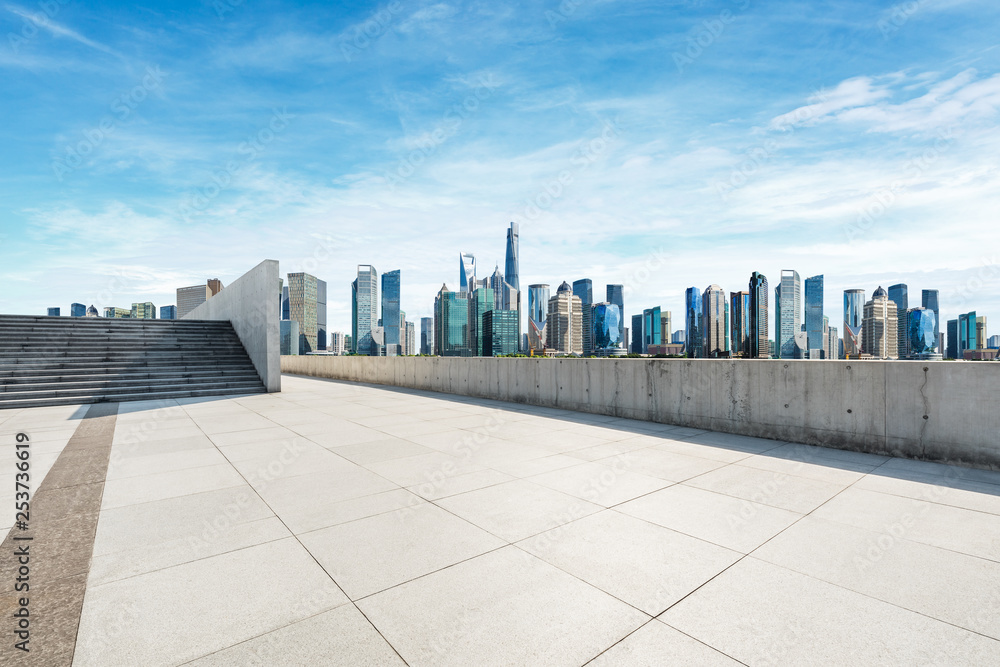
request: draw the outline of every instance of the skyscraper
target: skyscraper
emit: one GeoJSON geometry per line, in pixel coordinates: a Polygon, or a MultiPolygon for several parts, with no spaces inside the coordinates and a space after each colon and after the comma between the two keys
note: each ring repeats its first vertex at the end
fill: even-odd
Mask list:
{"type": "Polygon", "coordinates": [[[504,289],[502,308],[506,310],[516,310],[518,314],[517,320],[518,332],[518,342],[522,337],[522,312],[521,293],[519,279],[519,228],[517,223],[511,222],[507,234],[505,261],[504,279],[508,289],[504,289]]]}
{"type": "Polygon", "coordinates": [[[583,306],[583,354],[590,357],[594,352],[592,317],[593,293],[592,280],[588,279],[581,279],[573,282],[573,294],[581,299],[583,306]]]}
{"type": "Polygon", "coordinates": [[[647,354],[650,345],[657,346],[663,345],[661,313],[661,308],[658,306],[653,308],[644,310],[642,316],[642,346],[641,353],[647,354]]]}
{"type": "Polygon", "coordinates": [[[109,306],[104,308],[104,318],[128,319],[131,318],[131,310],[109,306]]]}
{"type": "Polygon", "coordinates": [[[863,324],[865,301],[865,294],[863,289],[850,289],[844,291],[844,325],[843,330],[844,358],[857,360],[862,352],[863,344],[863,324]]]}
{"type": "Polygon", "coordinates": [[[840,342],[838,339],[838,331],[836,327],[829,327],[827,331],[828,341],[828,354],[827,358],[836,360],[840,358],[840,342]]]}
{"type": "Polygon", "coordinates": [[[464,253],[460,253],[460,287],[459,292],[471,293],[477,287],[476,268],[476,262],[475,258],[472,254],[464,253]]]}
{"type": "Polygon", "coordinates": [[[317,330],[317,349],[321,351],[326,351],[328,347],[327,308],[327,282],[317,279],[317,302],[316,306],[317,330]]]}
{"type": "Polygon", "coordinates": [[[749,343],[750,357],[766,359],[770,357],[769,320],[769,293],[768,282],[765,276],[758,272],[753,272],[749,282],[750,304],[750,320],[749,343]]]}
{"type": "Polygon", "coordinates": [[[986,316],[978,316],[976,319],[976,349],[986,349],[988,336],[987,329],[987,321],[986,316]]]}
{"type": "Polygon", "coordinates": [[[133,303],[131,307],[131,313],[130,317],[133,319],[156,319],[156,307],[150,302],[144,302],[142,303],[133,303]]]}
{"type": "Polygon", "coordinates": [[[945,356],[951,359],[961,358],[958,352],[959,348],[959,319],[955,319],[947,321],[947,348],[945,356]]]}
{"type": "Polygon", "coordinates": [[[631,327],[625,331],[630,332],[631,339],[630,343],[629,352],[633,354],[643,354],[644,332],[643,333],[644,318],[642,314],[637,314],[632,316],[631,323],[631,327]]]}
{"type": "Polygon", "coordinates": [[[60,315],[60,310],[59,306],[54,308],[48,308],[47,311],[47,316],[54,317],[59,317],[60,315]]]}
{"type": "Polygon", "coordinates": [[[718,284],[714,284],[705,289],[702,296],[702,311],[704,346],[704,356],[712,358],[720,358],[729,356],[730,347],[729,340],[729,308],[724,290],[718,284]]]}
{"type": "Polygon", "coordinates": [[[295,320],[287,319],[280,321],[279,328],[279,337],[280,354],[296,356],[300,354],[300,337],[299,322],[295,320]]]}
{"type": "Polygon", "coordinates": [[[406,332],[405,341],[406,339],[406,348],[405,355],[416,355],[419,351],[416,344],[416,337],[415,322],[405,322],[406,332]]]}
{"type": "Polygon", "coordinates": [[[909,311],[908,298],[908,285],[902,284],[891,285],[888,289],[888,299],[896,304],[897,313],[898,351],[897,358],[904,359],[909,356],[909,341],[907,320],[909,311]]]}
{"type": "Polygon", "coordinates": [[[571,287],[565,280],[558,289],[556,295],[550,298],[548,303],[547,330],[547,347],[561,354],[583,355],[582,310],[583,306],[580,298],[574,295],[571,287]]]}
{"type": "Polygon", "coordinates": [[[289,300],[289,319],[299,322],[299,355],[319,350],[318,343],[318,322],[317,318],[318,284],[316,277],[304,272],[288,274],[289,300]]]}
{"type": "Polygon", "coordinates": [[[385,335],[386,356],[395,356],[402,353],[401,347],[405,342],[405,324],[401,324],[401,270],[394,270],[382,274],[381,285],[382,296],[381,300],[382,318],[385,335]]]}
{"type": "Polygon", "coordinates": [[[877,359],[898,359],[898,353],[898,319],[895,303],[889,300],[886,291],[880,287],[872,294],[872,299],[865,304],[863,321],[862,352],[868,354],[877,359]]]}
{"type": "Polygon", "coordinates": [[[472,356],[494,356],[485,354],[486,332],[484,326],[484,317],[486,313],[495,310],[494,293],[491,288],[480,287],[473,292],[471,296],[469,311],[469,344],[472,356]]]}
{"type": "Polygon", "coordinates": [[[443,285],[435,299],[434,333],[435,337],[435,352],[440,356],[470,356],[468,329],[469,318],[468,314],[469,306],[467,294],[448,291],[447,285],[443,285]]]}
{"type": "Polygon", "coordinates": [[[505,310],[495,309],[483,313],[483,356],[495,356],[516,354],[518,350],[517,329],[517,312],[513,310],[505,310]]]}
{"type": "Polygon", "coordinates": [[[672,311],[661,311],[660,319],[661,323],[660,329],[661,333],[661,343],[664,345],[669,344],[672,327],[672,311]]]}
{"type": "Polygon", "coordinates": [[[528,287],[528,340],[529,348],[534,351],[543,351],[547,341],[546,328],[548,314],[549,284],[535,284],[528,287]]]}
{"type": "Polygon", "coordinates": [[[160,306],[160,319],[169,320],[175,320],[176,318],[177,310],[175,305],[170,305],[166,306],[160,306]]]}
{"type": "Polygon", "coordinates": [[[177,313],[177,318],[183,318],[198,306],[222,290],[223,286],[219,279],[209,279],[205,285],[199,285],[176,289],[177,313]]]}
{"type": "Polygon", "coordinates": [[[907,348],[912,358],[925,359],[930,357],[939,358],[941,357],[935,352],[938,344],[935,338],[936,318],[932,310],[921,307],[910,309],[908,314],[906,336],[909,340],[907,348]]]}
{"type": "Polygon", "coordinates": [[[824,329],[824,275],[818,275],[805,279],[805,326],[807,335],[808,359],[822,358],[828,342],[824,329]]]}
{"type": "Polygon", "coordinates": [[[352,284],[352,329],[351,340],[352,352],[361,355],[370,355],[372,344],[372,332],[378,324],[378,273],[374,266],[368,265],[359,265],[357,271],[357,278],[352,284]]]}
{"type": "Polygon", "coordinates": [[[696,287],[691,287],[686,290],[685,300],[686,308],[686,349],[688,358],[701,358],[705,357],[704,348],[704,331],[703,302],[701,290],[696,287]]]}
{"type": "Polygon", "coordinates": [[[609,354],[611,350],[620,350],[621,342],[619,336],[621,315],[617,305],[605,302],[592,305],[592,315],[594,350],[602,354],[609,354]]]}
{"type": "Polygon", "coordinates": [[[71,307],[71,317],[86,317],[86,305],[78,303],[72,303],[70,309],[71,307]]]}
{"type": "Polygon", "coordinates": [[[941,328],[940,325],[939,298],[939,291],[932,289],[926,289],[922,291],[922,307],[926,308],[934,312],[935,318],[935,332],[936,340],[940,341],[941,328]]]}
{"type": "Polygon", "coordinates": [[[730,330],[731,350],[734,356],[750,358],[750,346],[749,342],[751,317],[751,296],[749,291],[730,292],[730,330]]]}
{"type": "Polygon", "coordinates": [[[619,337],[622,345],[627,345],[625,334],[625,324],[624,291],[624,286],[621,284],[609,284],[606,288],[606,302],[615,304],[619,307],[619,311],[621,315],[619,337]]]}
{"type": "Polygon", "coordinates": [[[427,355],[434,355],[434,335],[433,318],[427,317],[423,317],[421,320],[420,354],[427,355]]]}
{"type": "Polygon", "coordinates": [[[801,281],[798,273],[793,270],[782,270],[781,275],[781,280],[776,292],[776,329],[777,341],[782,359],[796,359],[796,349],[795,334],[801,331],[801,281]]]}
{"type": "Polygon", "coordinates": [[[966,351],[977,349],[977,313],[974,311],[968,313],[959,315],[958,322],[958,348],[955,358],[959,359],[963,359],[966,351]]]}

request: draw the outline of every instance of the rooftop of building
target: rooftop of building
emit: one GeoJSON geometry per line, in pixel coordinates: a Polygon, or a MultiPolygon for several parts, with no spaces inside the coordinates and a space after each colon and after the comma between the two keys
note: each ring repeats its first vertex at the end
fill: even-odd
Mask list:
{"type": "MultiPolygon", "coordinates": [[[[40,556],[32,561],[33,658],[41,664],[148,665],[342,664],[346,665],[997,664],[1000,659],[1000,473],[883,457],[631,420],[425,392],[285,376],[280,394],[0,411],[0,439],[8,444],[0,477],[0,507],[14,507],[14,434],[30,434],[33,488],[31,533],[12,529],[2,549],[6,573],[15,536],[30,534],[40,556]]],[[[4,577],[3,617],[17,606],[11,577],[4,577]]],[[[0,663],[11,664],[11,642],[4,640],[0,663]]]]}

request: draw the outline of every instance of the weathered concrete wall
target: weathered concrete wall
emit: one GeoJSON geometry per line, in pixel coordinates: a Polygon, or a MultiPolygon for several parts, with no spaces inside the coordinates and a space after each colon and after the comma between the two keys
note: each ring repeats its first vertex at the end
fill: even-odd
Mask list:
{"type": "Polygon", "coordinates": [[[994,398],[1000,394],[1000,365],[990,363],[749,360],[453,358],[416,357],[386,358],[309,356],[281,357],[282,371],[287,373],[420,389],[624,417],[843,449],[1000,469],[1000,413],[994,398]]]}
{"type": "Polygon", "coordinates": [[[279,285],[279,265],[277,260],[265,260],[182,318],[190,320],[227,320],[231,322],[268,392],[280,392],[280,338],[279,285]]]}

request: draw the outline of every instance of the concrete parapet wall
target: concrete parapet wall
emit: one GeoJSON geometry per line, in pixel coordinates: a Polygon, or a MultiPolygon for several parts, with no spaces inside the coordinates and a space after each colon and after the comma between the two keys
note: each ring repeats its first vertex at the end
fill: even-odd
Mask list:
{"type": "Polygon", "coordinates": [[[630,359],[581,359],[283,356],[280,369],[286,373],[433,391],[630,418],[849,450],[1000,469],[1000,413],[995,399],[1000,393],[1000,366],[991,363],[844,361],[630,359]]]}
{"type": "Polygon", "coordinates": [[[265,260],[182,318],[186,320],[225,320],[231,322],[268,392],[280,392],[280,355],[279,264],[277,260],[265,260]]]}

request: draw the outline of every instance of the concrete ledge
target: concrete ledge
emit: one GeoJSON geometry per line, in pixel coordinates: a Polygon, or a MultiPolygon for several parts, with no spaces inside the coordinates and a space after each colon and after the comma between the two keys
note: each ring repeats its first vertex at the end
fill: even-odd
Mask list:
{"type": "Polygon", "coordinates": [[[1000,367],[986,363],[846,361],[627,359],[577,359],[285,356],[280,358],[283,373],[404,387],[623,417],[876,454],[883,454],[1000,470],[1000,412],[994,405],[1000,390],[1000,367]]]}
{"type": "Polygon", "coordinates": [[[277,260],[265,260],[182,318],[186,320],[223,320],[231,322],[268,392],[280,392],[280,359],[279,264],[277,260]]]}

